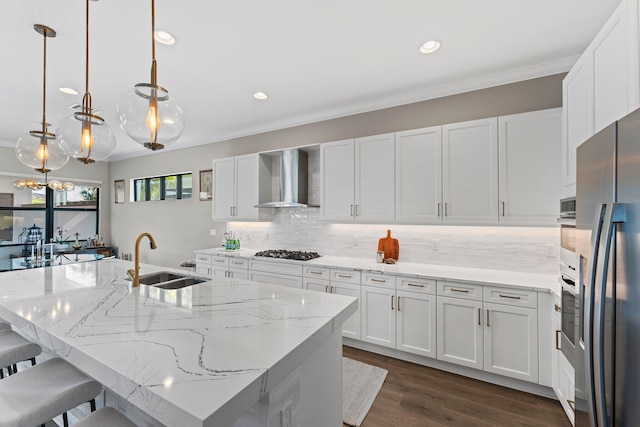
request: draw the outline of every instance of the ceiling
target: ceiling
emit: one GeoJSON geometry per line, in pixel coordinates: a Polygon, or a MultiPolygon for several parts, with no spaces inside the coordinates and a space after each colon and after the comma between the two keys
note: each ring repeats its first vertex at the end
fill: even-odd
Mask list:
{"type": "MultiPolygon", "coordinates": [[[[427,99],[462,91],[567,71],[613,11],[620,1],[549,0],[527,1],[501,0],[190,0],[184,1],[156,0],[156,28],[172,32],[177,41],[172,47],[156,43],[159,81],[183,107],[187,127],[172,150],[427,99]],[[442,42],[441,49],[432,55],[420,54],[419,46],[431,38],[442,42]],[[262,90],[271,96],[265,101],[257,101],[251,94],[262,90]]],[[[32,29],[35,23],[51,26],[58,36],[47,41],[47,121],[55,125],[71,112],[69,105],[80,104],[85,85],[84,0],[1,0],[0,5],[0,145],[14,147],[17,139],[30,130],[39,129],[42,115],[42,75],[43,37],[32,29]],[[74,87],[80,94],[73,96],[60,93],[58,86],[74,87]]],[[[114,110],[120,96],[137,83],[149,81],[151,62],[151,2],[147,0],[102,0],[90,2],[90,89],[95,107],[116,132],[117,145],[109,161],[152,154],[129,138],[118,126],[114,110]]]]}

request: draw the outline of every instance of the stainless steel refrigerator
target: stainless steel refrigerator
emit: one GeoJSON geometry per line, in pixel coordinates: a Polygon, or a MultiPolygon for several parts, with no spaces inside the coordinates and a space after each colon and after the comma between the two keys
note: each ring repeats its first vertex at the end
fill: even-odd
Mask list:
{"type": "Polygon", "coordinates": [[[640,109],[600,131],[577,148],[576,249],[579,259],[576,320],[578,342],[574,365],[576,369],[576,426],[640,426],[640,109]]]}

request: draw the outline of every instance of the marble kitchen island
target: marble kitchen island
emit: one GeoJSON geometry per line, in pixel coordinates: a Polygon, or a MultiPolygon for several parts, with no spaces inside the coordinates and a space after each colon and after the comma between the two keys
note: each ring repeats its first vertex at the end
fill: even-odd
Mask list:
{"type": "MultiPolygon", "coordinates": [[[[341,324],[357,310],[356,298],[232,279],[219,278],[179,290],[163,290],[147,286],[132,288],[125,279],[132,262],[112,260],[0,273],[0,317],[10,321],[17,330],[78,367],[102,383],[108,391],[107,405],[118,407],[140,425],[219,426],[317,426],[342,426],[341,343],[341,324]]],[[[141,274],[170,269],[142,264],[141,274]]]]}

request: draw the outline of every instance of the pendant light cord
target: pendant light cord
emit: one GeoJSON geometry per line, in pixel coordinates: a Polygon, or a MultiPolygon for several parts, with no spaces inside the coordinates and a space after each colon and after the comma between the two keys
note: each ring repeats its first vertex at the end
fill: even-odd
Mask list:
{"type": "Polygon", "coordinates": [[[155,42],[155,1],[151,0],[151,15],[152,21],[151,25],[152,33],[152,57],[151,80],[151,85],[157,85],[157,67],[156,63],[155,42]]]}
{"type": "Polygon", "coordinates": [[[86,83],[85,88],[85,93],[89,93],[89,0],[86,0],[86,21],[85,44],[86,64],[85,71],[85,79],[86,83]]]}
{"type": "Polygon", "coordinates": [[[46,75],[47,53],[47,35],[48,29],[43,29],[44,48],[43,51],[43,89],[42,122],[42,127],[43,137],[47,130],[46,113],[46,75]]]}

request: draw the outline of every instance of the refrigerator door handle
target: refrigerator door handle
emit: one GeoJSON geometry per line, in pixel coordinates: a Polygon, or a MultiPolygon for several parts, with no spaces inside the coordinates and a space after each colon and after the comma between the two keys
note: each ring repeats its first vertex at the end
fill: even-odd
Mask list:
{"type": "Polygon", "coordinates": [[[610,203],[602,205],[598,211],[598,224],[595,230],[596,234],[591,242],[597,245],[593,248],[592,259],[598,260],[591,265],[589,282],[590,290],[587,296],[590,300],[587,304],[589,314],[587,324],[588,332],[584,338],[588,340],[585,355],[587,361],[587,379],[590,401],[591,413],[593,425],[600,426],[608,426],[608,419],[605,390],[604,343],[605,311],[607,279],[611,252],[611,247],[615,223],[625,222],[625,209],[623,204],[610,203]],[[597,236],[598,241],[594,241],[597,236]]]}

